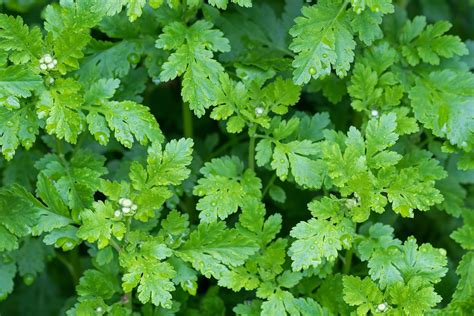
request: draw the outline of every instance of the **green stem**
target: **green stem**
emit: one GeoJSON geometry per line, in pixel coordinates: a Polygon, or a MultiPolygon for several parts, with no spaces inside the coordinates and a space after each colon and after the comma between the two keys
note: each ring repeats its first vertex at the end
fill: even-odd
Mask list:
{"type": "Polygon", "coordinates": [[[220,155],[221,154],[225,152],[230,148],[235,146],[240,143],[240,141],[244,140],[247,136],[244,134],[243,134],[236,137],[234,137],[230,140],[216,149],[216,150],[209,154],[208,157],[206,157],[205,161],[210,160],[210,159],[220,155]]]}
{"type": "MultiPolygon", "coordinates": [[[[124,303],[133,313],[132,294],[131,292],[127,292],[129,293],[124,293],[125,299],[125,301],[122,300],[122,302],[126,302],[124,303]]],[[[113,239],[110,239],[110,245],[118,252],[122,252],[123,250],[121,246],[113,239]]],[[[127,234],[130,228],[130,218],[128,218],[127,221],[126,226],[127,224],[127,230],[126,234],[127,234]]],[[[127,236],[124,236],[124,240],[126,237],[127,236]]]]}
{"type": "Polygon", "coordinates": [[[83,132],[79,137],[78,141],[75,146],[73,150],[73,156],[78,150],[82,149],[82,146],[87,136],[86,132],[83,132]]]}
{"type": "Polygon", "coordinates": [[[133,315],[133,308],[132,297],[132,293],[130,292],[125,294],[127,298],[127,303],[126,305],[132,313],[133,315]]]}
{"type": "Polygon", "coordinates": [[[352,262],[353,252],[353,248],[347,250],[345,255],[343,268],[342,269],[342,273],[345,274],[349,274],[351,268],[352,262]]]}
{"type": "Polygon", "coordinates": [[[248,168],[251,170],[255,170],[255,140],[256,140],[255,136],[251,136],[249,140],[248,160],[248,168]]]}
{"type": "Polygon", "coordinates": [[[79,276],[75,269],[74,265],[69,262],[62,254],[58,253],[56,253],[56,257],[65,267],[68,271],[71,276],[72,280],[74,285],[78,284],[79,280],[79,276]]]}
{"type": "Polygon", "coordinates": [[[65,161],[64,158],[64,156],[62,148],[61,140],[57,138],[55,138],[56,140],[56,150],[57,154],[61,159],[65,161]]]}
{"type": "Polygon", "coordinates": [[[186,138],[193,138],[193,115],[191,111],[187,102],[182,102],[182,111],[183,129],[183,133],[186,138]]]}
{"type": "Polygon", "coordinates": [[[277,177],[276,173],[274,173],[266,185],[262,193],[262,198],[265,197],[268,192],[270,188],[273,184],[277,177]]]}
{"type": "MultiPolygon", "coordinates": [[[[193,138],[193,114],[191,111],[187,102],[182,102],[182,113],[183,129],[183,133],[186,138],[193,138]]],[[[194,222],[196,215],[194,211],[194,205],[192,197],[185,194],[183,200],[180,204],[186,211],[189,215],[190,221],[194,222]]]]}
{"type": "Polygon", "coordinates": [[[116,249],[117,252],[121,252],[122,250],[121,246],[114,240],[112,239],[110,239],[110,245],[115,249],[116,249]]]}

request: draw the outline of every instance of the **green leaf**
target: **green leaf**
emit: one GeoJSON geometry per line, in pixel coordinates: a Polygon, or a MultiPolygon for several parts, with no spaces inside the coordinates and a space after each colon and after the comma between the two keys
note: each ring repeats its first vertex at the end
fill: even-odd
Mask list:
{"type": "Polygon", "coordinates": [[[472,94],[474,87],[474,74],[467,72],[447,70],[431,72],[428,76],[418,78],[414,86],[409,93],[413,108],[416,117],[426,128],[431,129],[436,136],[447,138],[450,143],[465,151],[470,151],[474,146],[474,98],[472,94]]]}
{"type": "MultiPolygon", "coordinates": [[[[326,171],[324,163],[319,158],[321,154],[321,149],[320,144],[307,139],[301,140],[294,140],[287,142],[281,141],[296,132],[303,136],[305,132],[303,129],[310,128],[307,124],[313,124],[303,119],[304,124],[299,131],[300,121],[296,116],[288,121],[283,121],[278,118],[272,119],[270,130],[273,137],[270,139],[264,139],[257,143],[256,150],[256,162],[260,167],[270,162],[271,168],[275,170],[277,175],[282,181],[286,180],[291,173],[296,183],[306,188],[317,188],[321,187],[326,171]]],[[[315,134],[319,131],[314,130],[315,134]]]]}
{"type": "Polygon", "coordinates": [[[323,259],[333,261],[337,258],[338,252],[343,246],[342,237],[346,234],[351,234],[353,227],[352,223],[348,219],[343,219],[340,223],[323,220],[313,218],[306,222],[300,222],[291,230],[290,235],[296,239],[289,249],[289,254],[293,260],[292,267],[294,271],[299,271],[303,269],[308,269],[310,266],[317,267],[322,263],[323,259]]]}
{"type": "Polygon", "coordinates": [[[17,149],[20,144],[27,149],[31,148],[36,139],[36,136],[39,132],[40,123],[32,105],[28,105],[20,108],[11,110],[0,106],[0,144],[2,148],[2,153],[7,160],[12,160],[17,149]]]}
{"type": "Polygon", "coordinates": [[[84,298],[88,297],[93,298],[97,297],[101,297],[104,299],[108,299],[112,297],[114,293],[118,292],[120,289],[118,282],[114,276],[98,270],[89,269],[85,271],[82,277],[80,278],[79,283],[76,288],[78,295],[84,298]]]}
{"type": "Polygon", "coordinates": [[[65,203],[62,199],[53,183],[43,172],[38,175],[38,179],[36,191],[37,196],[45,203],[49,206],[50,210],[59,215],[63,217],[69,217],[70,213],[65,203]]]}
{"type": "Polygon", "coordinates": [[[441,301],[441,297],[437,294],[432,286],[426,286],[422,276],[420,277],[415,277],[409,280],[406,285],[401,282],[392,285],[388,290],[390,297],[390,301],[397,306],[397,310],[405,314],[421,315],[431,308],[435,306],[441,301]]]}
{"type": "Polygon", "coordinates": [[[265,205],[259,201],[253,201],[252,203],[248,203],[239,217],[239,224],[246,230],[240,232],[248,233],[252,232],[248,235],[252,236],[259,241],[262,246],[265,246],[274,239],[281,229],[282,225],[282,218],[280,214],[276,214],[270,215],[265,221],[265,213],[266,215],[265,205]]]}
{"type": "MultiPolygon", "coordinates": [[[[209,3],[210,4],[220,9],[224,9],[223,10],[227,9],[227,8],[229,1],[230,0],[210,0],[209,3]]],[[[232,3],[235,3],[243,7],[252,7],[252,0],[231,0],[232,3]]]]}
{"type": "Polygon", "coordinates": [[[128,0],[127,9],[127,14],[131,22],[135,21],[138,18],[142,15],[142,11],[146,3],[146,0],[128,0]]]}
{"type": "Polygon", "coordinates": [[[372,46],[364,50],[364,54],[359,57],[356,61],[348,90],[349,94],[352,98],[351,106],[358,111],[370,111],[370,114],[378,114],[376,109],[392,108],[399,105],[403,96],[404,90],[397,75],[392,70],[398,59],[397,51],[386,42],[381,42],[380,44],[372,46]]]}
{"type": "Polygon", "coordinates": [[[6,296],[13,291],[14,285],[14,284],[13,280],[15,276],[17,271],[15,263],[6,263],[0,262],[0,296],[4,297],[5,296],[6,296]]]}
{"type": "Polygon", "coordinates": [[[367,277],[363,279],[355,276],[343,276],[344,292],[344,301],[348,304],[352,306],[357,306],[357,311],[358,315],[366,315],[370,311],[375,312],[376,308],[379,304],[383,303],[384,296],[377,286],[371,279],[367,277]]]}
{"type": "Polygon", "coordinates": [[[202,212],[199,215],[201,221],[211,223],[219,219],[224,220],[230,215],[236,212],[240,208],[245,208],[247,204],[253,201],[259,201],[261,197],[261,181],[252,170],[245,170],[241,161],[236,157],[225,157],[212,160],[206,163],[200,171],[205,177],[199,179],[197,184],[194,188],[193,193],[198,196],[201,197],[195,207],[202,212]]]}
{"type": "Polygon", "coordinates": [[[470,210],[466,210],[463,215],[464,221],[464,225],[453,232],[450,236],[453,239],[458,243],[466,250],[474,250],[474,213],[470,210]]]}
{"type": "Polygon", "coordinates": [[[53,45],[54,55],[58,62],[56,68],[62,75],[71,70],[79,68],[79,62],[84,56],[84,49],[91,39],[90,29],[98,24],[103,16],[106,14],[99,2],[92,0],[80,0],[70,2],[61,6],[48,5],[44,11],[45,23],[45,28],[48,32],[48,40],[51,47],[53,45]]]}
{"type": "Polygon", "coordinates": [[[150,112],[149,108],[140,104],[130,101],[110,101],[105,103],[101,106],[92,108],[88,116],[89,123],[93,123],[89,127],[90,130],[99,141],[104,144],[108,142],[109,129],[113,131],[116,139],[127,148],[131,148],[136,138],[140,144],[145,145],[149,142],[160,142],[164,140],[159,126],[154,117],[150,112]],[[103,116],[105,120],[99,117],[99,114],[103,116]],[[108,124],[109,128],[105,125],[105,121],[108,124]]]}
{"type": "Polygon", "coordinates": [[[146,303],[150,301],[157,306],[162,306],[166,308],[171,308],[171,296],[170,292],[175,290],[174,284],[169,280],[174,277],[176,273],[170,264],[166,262],[156,262],[153,264],[142,262],[141,264],[136,266],[123,276],[123,286],[126,292],[131,291],[132,287],[136,282],[137,277],[139,278],[140,282],[138,286],[138,298],[142,303],[146,303]]]}
{"type": "Polygon", "coordinates": [[[36,222],[38,218],[38,210],[34,202],[35,200],[33,196],[22,187],[18,185],[14,185],[9,187],[3,187],[0,191],[0,251],[17,249],[19,245],[19,238],[29,235],[32,227],[36,222]]]}
{"type": "Polygon", "coordinates": [[[120,80],[116,79],[108,79],[102,78],[97,81],[92,83],[84,94],[84,103],[87,105],[104,105],[105,101],[111,99],[114,95],[120,84],[120,80]]]}
{"type": "Polygon", "coordinates": [[[21,246],[15,253],[15,258],[18,269],[19,276],[27,276],[27,275],[35,277],[39,274],[43,272],[46,266],[46,257],[48,253],[46,247],[40,240],[36,239],[26,239],[21,246]]]}
{"type": "Polygon", "coordinates": [[[349,18],[346,11],[347,1],[337,0],[338,1],[325,0],[309,7],[303,7],[302,12],[303,16],[296,18],[295,24],[289,32],[293,37],[293,41],[289,48],[297,54],[293,62],[294,71],[294,75],[293,79],[295,83],[300,85],[309,82],[311,78],[318,78],[329,74],[333,66],[338,75],[342,77],[346,75],[354,58],[354,49],[356,45],[354,41],[349,18]]]}
{"type": "MultiPolygon", "coordinates": [[[[137,190],[137,196],[133,198],[138,207],[135,217],[142,221],[146,221],[155,215],[155,210],[159,209],[164,203],[168,199],[173,195],[168,186],[171,185],[180,185],[190,174],[189,166],[192,160],[193,141],[190,139],[181,139],[177,140],[171,140],[164,148],[158,143],[152,144],[148,149],[147,165],[145,169],[142,165],[137,162],[132,163],[129,175],[133,189],[137,190]]],[[[122,197],[116,192],[105,192],[108,194],[112,194],[112,198],[116,200],[122,197]]]]}
{"type": "Polygon", "coordinates": [[[115,219],[113,205],[107,202],[94,202],[93,205],[94,210],[86,209],[80,213],[82,222],[81,226],[77,232],[77,236],[82,239],[92,243],[93,242],[98,241],[98,248],[101,249],[109,245],[109,240],[114,236],[120,239],[124,236],[126,229],[125,224],[119,220],[115,219]]]}
{"type": "Polygon", "coordinates": [[[462,258],[457,268],[456,273],[460,276],[459,282],[453,295],[453,301],[455,304],[458,302],[462,304],[464,302],[471,302],[474,297],[474,252],[467,252],[462,258]]]}
{"type": "Polygon", "coordinates": [[[220,92],[218,87],[220,86],[219,79],[224,70],[221,64],[213,58],[214,52],[226,52],[230,50],[229,41],[223,37],[223,32],[212,29],[212,23],[203,20],[199,20],[189,27],[180,22],[176,22],[169,24],[164,27],[163,31],[156,43],[156,47],[166,50],[176,50],[169,57],[162,67],[163,69],[160,75],[161,81],[167,81],[183,75],[182,83],[183,87],[181,93],[184,101],[189,103],[190,107],[199,118],[205,113],[205,109],[215,104],[220,92]]]}
{"type": "Polygon", "coordinates": [[[224,222],[216,222],[214,223],[202,223],[198,225],[197,229],[190,234],[189,239],[175,254],[184,260],[191,263],[193,267],[207,277],[213,276],[218,279],[231,267],[240,266],[252,255],[259,249],[256,243],[251,239],[242,235],[236,229],[226,229],[224,222]]]}
{"type": "MultiPolygon", "coordinates": [[[[42,81],[40,76],[24,65],[15,65],[0,69],[0,98],[10,98],[14,100],[7,100],[6,104],[15,104],[19,102],[18,98],[26,98],[31,96],[33,91],[37,90],[42,87],[42,81]]],[[[12,107],[16,106],[9,106],[12,107]]]]}
{"type": "Polygon", "coordinates": [[[85,124],[85,115],[79,110],[83,104],[83,97],[80,92],[81,88],[80,83],[70,78],[65,79],[58,79],[52,89],[41,94],[39,103],[37,107],[38,118],[46,118],[46,131],[51,134],[55,134],[60,139],[64,139],[68,142],[76,144],[78,135],[84,130],[85,124]]]}
{"type": "Polygon", "coordinates": [[[446,256],[446,251],[443,249],[435,249],[429,244],[423,244],[418,247],[416,241],[413,237],[409,237],[403,246],[393,246],[386,249],[381,248],[374,252],[372,256],[368,261],[369,273],[373,280],[378,280],[381,287],[384,288],[399,282],[406,281],[416,277],[420,277],[421,281],[416,281],[417,284],[421,282],[425,284],[429,284],[438,283],[448,270],[445,267],[447,263],[446,256]]]}
{"type": "Polygon", "coordinates": [[[83,58],[80,69],[76,70],[82,82],[93,82],[100,79],[107,78],[122,78],[126,76],[132,67],[132,65],[125,56],[129,56],[133,53],[140,53],[142,49],[142,42],[126,39],[119,42],[110,42],[95,40],[91,41],[88,46],[87,55],[83,58]]]}
{"type": "Polygon", "coordinates": [[[370,11],[375,12],[380,12],[384,14],[389,13],[393,13],[394,9],[394,7],[391,2],[393,1],[389,0],[373,0],[365,1],[351,0],[351,6],[354,11],[358,14],[360,14],[363,10],[367,11],[366,8],[370,9],[370,11]]]}
{"type": "Polygon", "coordinates": [[[269,190],[269,196],[275,201],[280,203],[284,203],[286,201],[287,197],[286,193],[282,187],[276,185],[272,185],[269,190]]]}
{"type": "Polygon", "coordinates": [[[458,36],[448,35],[443,35],[452,27],[451,23],[444,21],[439,21],[434,24],[426,26],[426,18],[422,16],[417,16],[411,21],[407,21],[403,27],[399,35],[399,39],[402,45],[401,50],[403,55],[407,60],[410,65],[414,66],[420,63],[420,61],[434,65],[440,64],[440,57],[446,58],[450,58],[456,55],[461,56],[469,53],[465,45],[458,36]]]}
{"type": "Polygon", "coordinates": [[[62,200],[66,202],[69,208],[71,208],[75,214],[85,208],[90,207],[94,199],[94,193],[99,190],[101,176],[107,173],[107,169],[103,167],[105,161],[105,157],[83,150],[79,150],[71,157],[70,161],[66,161],[57,155],[47,154],[35,164],[35,167],[53,181],[54,185],[62,200]]]}
{"type": "Polygon", "coordinates": [[[278,315],[293,315],[297,316],[304,315],[329,315],[329,312],[312,299],[310,298],[295,298],[290,292],[284,291],[279,290],[274,294],[269,297],[267,301],[262,304],[262,308],[261,315],[265,316],[278,315]]]}
{"type": "Polygon", "coordinates": [[[392,227],[380,223],[376,223],[369,227],[369,235],[362,240],[360,242],[357,248],[361,260],[366,261],[373,256],[375,251],[379,249],[391,249],[396,248],[401,245],[400,240],[394,238],[393,234],[394,230],[392,227]]]}
{"type": "Polygon", "coordinates": [[[156,145],[149,148],[147,162],[147,170],[149,178],[149,182],[155,185],[166,185],[170,184],[175,185],[179,185],[183,181],[189,177],[190,173],[189,166],[192,160],[193,144],[194,146],[193,140],[188,138],[186,139],[182,138],[178,140],[172,140],[166,144],[164,150],[161,150],[161,145],[156,145]]]}
{"type": "MultiPolygon", "coordinates": [[[[374,12],[369,10],[365,10],[357,14],[352,16],[351,26],[354,32],[357,32],[360,39],[367,45],[371,45],[374,41],[379,39],[383,37],[383,33],[380,27],[382,20],[382,16],[383,14],[379,11],[374,12]]],[[[353,10],[357,10],[355,6],[353,6],[353,10]]],[[[392,9],[390,13],[394,12],[393,11],[393,5],[392,9]]]]}
{"type": "Polygon", "coordinates": [[[24,64],[30,61],[30,60],[38,58],[42,50],[43,43],[40,29],[36,27],[30,31],[28,26],[24,25],[22,18],[18,15],[16,18],[12,16],[8,16],[4,14],[0,14],[0,49],[10,52],[10,59],[16,64],[24,64]]]}

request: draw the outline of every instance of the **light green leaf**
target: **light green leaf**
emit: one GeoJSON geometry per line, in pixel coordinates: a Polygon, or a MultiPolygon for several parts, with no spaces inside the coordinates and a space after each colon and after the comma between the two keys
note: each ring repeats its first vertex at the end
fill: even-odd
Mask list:
{"type": "Polygon", "coordinates": [[[199,179],[197,184],[194,188],[193,193],[198,196],[201,197],[198,202],[196,208],[202,212],[199,215],[201,221],[211,223],[219,219],[224,220],[230,215],[236,212],[240,208],[244,208],[248,204],[254,201],[259,201],[261,197],[261,181],[252,170],[245,170],[241,161],[236,157],[225,157],[214,159],[206,163],[200,171],[205,177],[199,179]]]}
{"type": "Polygon", "coordinates": [[[289,48],[297,54],[293,62],[294,71],[294,75],[293,79],[295,83],[300,85],[309,82],[311,78],[318,78],[330,74],[333,66],[340,78],[346,75],[354,58],[354,50],[356,43],[354,41],[349,19],[346,10],[347,2],[340,0],[323,0],[309,7],[303,7],[302,12],[303,16],[296,18],[295,24],[289,32],[293,37],[293,41],[289,48]]]}
{"type": "Polygon", "coordinates": [[[323,220],[313,218],[306,222],[300,222],[291,230],[290,235],[297,239],[292,244],[288,252],[292,259],[292,267],[294,271],[299,271],[303,269],[308,269],[310,266],[317,267],[322,263],[323,259],[333,261],[337,258],[338,252],[343,247],[342,238],[344,234],[350,234],[353,229],[352,223],[348,220],[344,218],[340,223],[323,220]]]}
{"type": "Polygon", "coordinates": [[[216,222],[214,223],[202,223],[198,225],[197,229],[190,234],[189,239],[175,254],[184,260],[191,263],[193,267],[207,277],[213,276],[218,279],[231,267],[241,266],[245,261],[259,249],[255,241],[242,235],[236,229],[226,229],[224,222],[216,222]]]}

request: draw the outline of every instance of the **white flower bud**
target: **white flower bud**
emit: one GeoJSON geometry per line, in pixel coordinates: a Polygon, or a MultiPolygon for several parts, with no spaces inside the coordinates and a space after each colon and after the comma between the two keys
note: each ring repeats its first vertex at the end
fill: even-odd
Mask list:
{"type": "Polygon", "coordinates": [[[382,303],[377,306],[377,310],[380,312],[385,312],[387,309],[387,305],[386,303],[382,303]]]}
{"type": "Polygon", "coordinates": [[[373,109],[371,112],[371,115],[374,117],[378,117],[379,116],[379,112],[377,110],[373,109]]]}
{"type": "Polygon", "coordinates": [[[126,198],[123,198],[119,200],[119,203],[124,207],[130,208],[133,204],[133,203],[130,199],[126,198]]]}
{"type": "Polygon", "coordinates": [[[50,64],[47,64],[47,67],[50,69],[52,69],[56,66],[52,63],[48,63],[50,64]]]}
{"type": "Polygon", "coordinates": [[[120,210],[116,210],[114,213],[115,218],[116,217],[120,217],[121,215],[121,211],[120,210]]]}
{"type": "Polygon", "coordinates": [[[123,207],[122,210],[123,213],[126,214],[130,213],[131,209],[128,207],[123,207]]]}
{"type": "Polygon", "coordinates": [[[45,64],[41,63],[40,65],[40,69],[43,70],[47,70],[48,68],[49,67],[45,64]]]}
{"type": "Polygon", "coordinates": [[[40,58],[39,62],[41,63],[41,64],[45,62],[44,59],[44,57],[40,58]]]}
{"type": "Polygon", "coordinates": [[[49,78],[49,84],[54,84],[55,80],[54,78],[49,78]]]}
{"type": "Polygon", "coordinates": [[[53,59],[52,63],[53,63],[55,67],[58,63],[57,59],[53,59]]]}
{"type": "Polygon", "coordinates": [[[134,203],[131,207],[132,212],[133,211],[136,211],[138,208],[139,207],[135,204],[134,203]]]}
{"type": "Polygon", "coordinates": [[[47,54],[46,53],[43,57],[44,62],[47,63],[51,63],[53,59],[52,59],[51,55],[47,54]]]}
{"type": "Polygon", "coordinates": [[[256,107],[258,108],[255,108],[255,113],[257,116],[261,116],[264,112],[264,108],[260,107],[256,107]]]}
{"type": "Polygon", "coordinates": [[[99,306],[99,307],[96,308],[96,312],[102,314],[103,312],[103,308],[99,306]]]}

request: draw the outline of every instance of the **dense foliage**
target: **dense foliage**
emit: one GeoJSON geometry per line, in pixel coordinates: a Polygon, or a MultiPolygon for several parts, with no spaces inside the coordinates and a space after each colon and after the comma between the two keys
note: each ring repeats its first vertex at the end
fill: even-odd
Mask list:
{"type": "Polygon", "coordinates": [[[474,2],[469,0],[207,0],[0,0],[0,174],[0,314],[5,315],[271,315],[474,315],[474,44],[474,2]]]}

